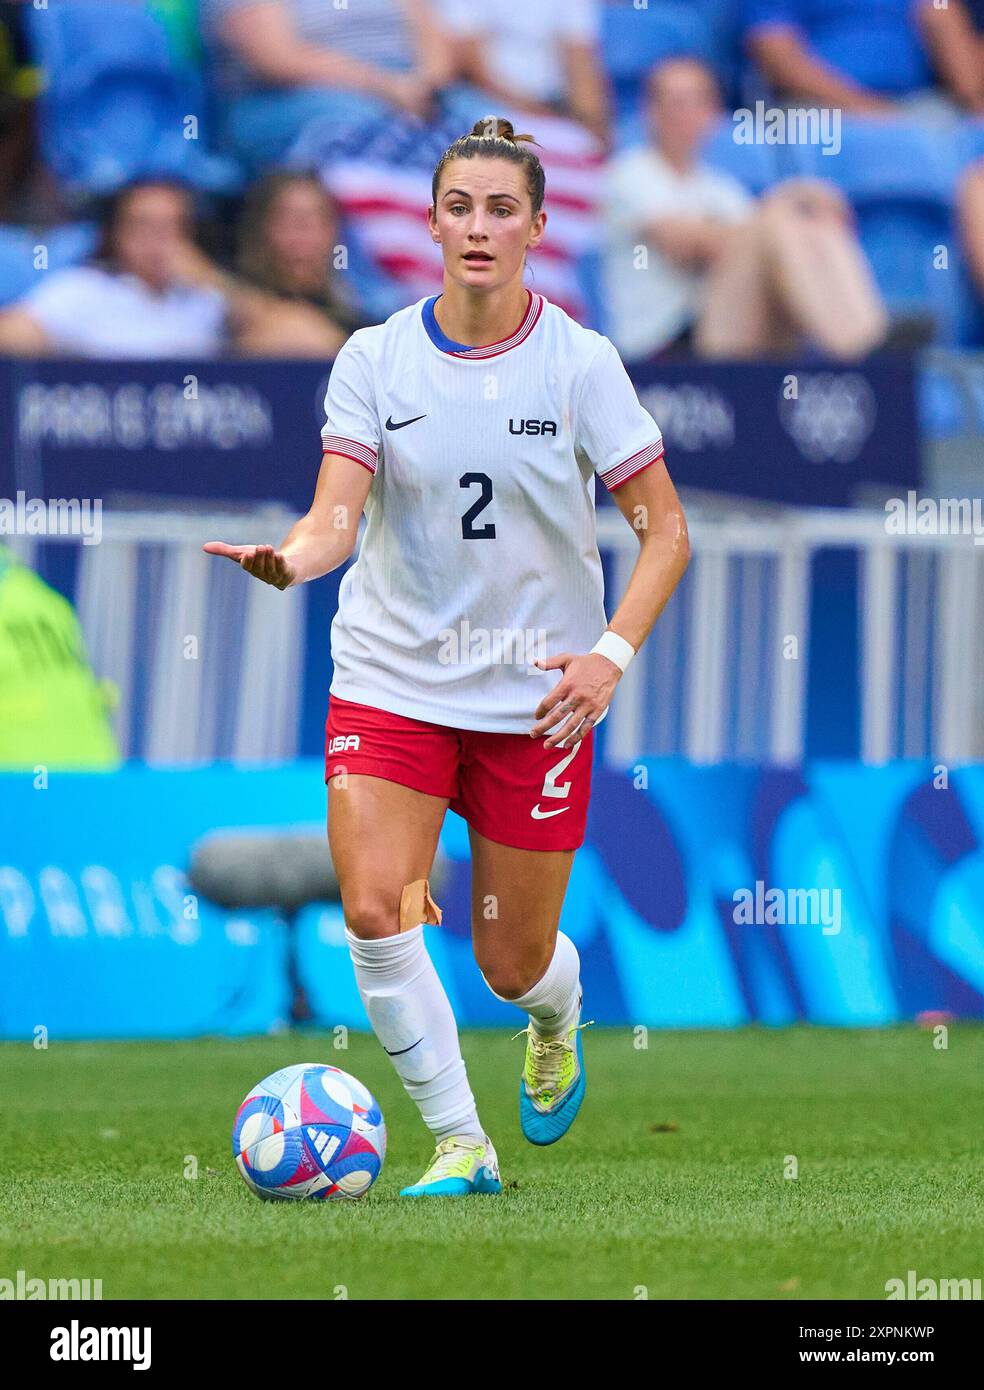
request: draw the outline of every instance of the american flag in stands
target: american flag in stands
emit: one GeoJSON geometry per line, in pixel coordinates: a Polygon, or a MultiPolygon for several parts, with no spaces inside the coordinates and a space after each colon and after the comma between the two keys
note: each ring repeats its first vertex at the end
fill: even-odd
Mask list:
{"type": "MultiPolygon", "coordinates": [[[[337,201],[342,214],[374,266],[404,291],[406,304],[441,291],[443,254],[427,233],[425,213],[431,199],[431,174],[444,149],[463,133],[460,117],[447,116],[426,125],[408,118],[406,122],[381,121],[340,129],[337,122],[314,121],[302,134],[286,160],[291,166],[315,168],[337,201]]],[[[597,192],[605,154],[592,133],[567,119],[513,109],[504,111],[517,133],[530,132],[545,172],[547,225],[542,245],[529,255],[525,282],[581,322],[593,327],[578,265],[582,257],[597,250],[599,234],[597,192]]]]}

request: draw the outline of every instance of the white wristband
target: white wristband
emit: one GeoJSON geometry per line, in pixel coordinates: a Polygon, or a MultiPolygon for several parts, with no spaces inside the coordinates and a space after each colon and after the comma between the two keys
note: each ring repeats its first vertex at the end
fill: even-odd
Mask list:
{"type": "Polygon", "coordinates": [[[635,654],[635,650],[628,641],[610,629],[605,631],[592,649],[592,653],[598,653],[610,660],[624,673],[630,661],[635,654]]]}

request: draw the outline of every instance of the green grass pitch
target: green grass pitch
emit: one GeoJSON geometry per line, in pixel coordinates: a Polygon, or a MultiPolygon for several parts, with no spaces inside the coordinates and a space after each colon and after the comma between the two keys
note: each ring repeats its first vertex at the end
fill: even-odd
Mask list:
{"type": "Polygon", "coordinates": [[[981,1277],[984,1221],[980,1136],[984,1027],[955,1023],[943,1051],[926,1030],[745,1029],[732,1032],[649,1032],[647,1049],[635,1047],[633,1030],[590,1028],[584,1036],[588,1091],[581,1113],[565,1139],[543,1150],[526,1144],[519,1131],[517,1093],[523,1044],[500,1032],[464,1032],[463,1047],[479,1109],[501,1157],[503,1194],[423,1201],[400,1198],[399,1187],[418,1179],[434,1146],[387,1060],[369,1035],[351,1034],[347,1050],[335,1050],[331,1033],[162,1043],[0,1044],[6,1124],[0,1178],[0,1278],[102,1278],[104,1298],[597,1299],[885,1299],[885,1280],[916,1270],[920,1277],[981,1277]],[[229,1133],[235,1109],[251,1085],[281,1065],[318,1059],[360,1076],[380,1100],[389,1129],[388,1160],[374,1189],[359,1203],[262,1203],[245,1188],[231,1159],[229,1133]],[[789,1155],[799,1163],[796,1179],[783,1176],[789,1155]],[[189,1154],[197,1161],[198,1178],[185,1177],[189,1154]]]}

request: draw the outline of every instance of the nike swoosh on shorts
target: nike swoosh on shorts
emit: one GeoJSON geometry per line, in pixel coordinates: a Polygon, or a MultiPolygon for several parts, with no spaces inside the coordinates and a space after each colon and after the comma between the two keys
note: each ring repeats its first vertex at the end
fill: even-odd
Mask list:
{"type": "Polygon", "coordinates": [[[544,811],[540,809],[539,804],[536,804],[531,812],[531,817],[537,819],[543,819],[552,817],[562,813],[571,808],[567,806],[548,811],[544,811]]]}

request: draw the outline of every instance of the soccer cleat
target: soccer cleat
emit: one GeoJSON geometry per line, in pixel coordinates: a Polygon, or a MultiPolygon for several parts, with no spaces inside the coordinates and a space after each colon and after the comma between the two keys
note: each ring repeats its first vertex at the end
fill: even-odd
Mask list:
{"type": "Polygon", "coordinates": [[[527,1034],[527,1047],[524,1071],[519,1087],[521,1129],[524,1135],[531,1143],[542,1146],[554,1143],[565,1134],[579,1111],[585,1093],[586,1085],[580,1030],[590,1025],[591,1021],[571,1027],[566,1037],[541,1038],[530,1024],[513,1037],[527,1034]]]}
{"type": "Polygon", "coordinates": [[[400,1194],[413,1197],[426,1196],[461,1196],[476,1193],[501,1193],[501,1184],[496,1153],[487,1135],[480,1139],[473,1135],[456,1135],[440,1141],[430,1165],[418,1183],[402,1189],[400,1194]]]}

